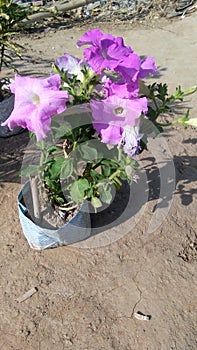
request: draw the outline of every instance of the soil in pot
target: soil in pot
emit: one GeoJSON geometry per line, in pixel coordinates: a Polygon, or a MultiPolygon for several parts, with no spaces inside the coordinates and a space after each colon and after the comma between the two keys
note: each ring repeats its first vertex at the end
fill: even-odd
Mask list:
{"type": "Polygon", "coordinates": [[[28,193],[23,193],[23,196],[21,202],[28,210],[26,214],[27,217],[36,224],[44,228],[49,229],[56,229],[61,227],[71,220],[77,213],[79,209],[80,206],[68,212],[64,212],[60,211],[54,207],[51,203],[44,201],[41,204],[40,219],[36,218],[34,214],[33,202],[31,192],[26,192],[28,193]]]}

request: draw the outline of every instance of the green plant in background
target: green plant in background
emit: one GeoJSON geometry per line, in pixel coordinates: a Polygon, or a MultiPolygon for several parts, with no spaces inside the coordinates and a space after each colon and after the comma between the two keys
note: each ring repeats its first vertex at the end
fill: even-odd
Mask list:
{"type": "Polygon", "coordinates": [[[0,71],[2,70],[2,66],[5,65],[12,68],[16,70],[12,63],[13,58],[13,54],[21,58],[21,52],[22,46],[13,41],[13,36],[17,33],[16,26],[17,24],[27,17],[29,10],[22,7],[15,3],[11,0],[10,1],[4,0],[0,0],[0,71]]]}

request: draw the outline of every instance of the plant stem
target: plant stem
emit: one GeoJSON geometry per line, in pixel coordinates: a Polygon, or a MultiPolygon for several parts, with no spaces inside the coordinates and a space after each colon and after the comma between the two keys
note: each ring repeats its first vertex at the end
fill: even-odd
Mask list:
{"type": "Polygon", "coordinates": [[[105,158],[102,158],[101,160],[92,167],[93,170],[94,168],[94,170],[100,166],[102,162],[105,158]]]}
{"type": "Polygon", "coordinates": [[[153,96],[151,98],[155,105],[157,114],[158,116],[159,114],[160,109],[159,108],[155,97],[153,93],[153,96]]]}
{"type": "Polygon", "coordinates": [[[113,180],[114,178],[120,174],[120,170],[116,170],[109,178],[109,180],[113,180]]]}
{"type": "Polygon", "coordinates": [[[160,123],[156,122],[158,126],[165,127],[171,126],[176,124],[180,123],[180,119],[182,119],[180,118],[178,119],[177,119],[171,122],[167,123],[160,123]]]}
{"type": "Polygon", "coordinates": [[[167,127],[172,125],[176,123],[168,122],[170,123],[167,123],[163,124],[165,123],[160,123],[156,122],[156,125],[162,127],[167,127]]]}
{"type": "Polygon", "coordinates": [[[2,44],[1,51],[0,67],[0,71],[1,73],[3,62],[4,53],[5,49],[5,45],[3,44],[2,44]]]}
{"type": "Polygon", "coordinates": [[[122,155],[122,150],[123,152],[122,147],[119,147],[118,150],[118,161],[121,161],[122,155]]]}
{"type": "Polygon", "coordinates": [[[39,199],[38,182],[38,177],[36,176],[30,176],[30,184],[31,188],[32,196],[33,205],[34,215],[36,219],[40,220],[40,203],[39,199]]]}
{"type": "Polygon", "coordinates": [[[43,166],[44,158],[45,145],[45,141],[43,139],[41,142],[41,150],[40,163],[40,167],[42,167],[43,166]]]}
{"type": "MultiPolygon", "coordinates": [[[[37,176],[30,176],[30,183],[31,187],[33,204],[34,211],[34,215],[39,221],[40,219],[40,199],[42,196],[42,189],[41,191],[42,185],[42,174],[41,176],[42,171],[43,170],[39,170],[37,176]]],[[[43,139],[41,142],[41,152],[39,166],[40,164],[40,169],[42,169],[43,163],[44,163],[45,149],[45,143],[43,139]]]]}
{"type": "MultiPolygon", "coordinates": [[[[40,170],[38,172],[39,185],[43,184],[42,183],[42,169],[44,161],[45,155],[45,142],[43,139],[41,142],[41,150],[40,161],[39,166],[40,164],[40,170]]],[[[41,191],[39,191],[40,193],[41,195],[41,191]]]]}
{"type": "Polygon", "coordinates": [[[74,205],[70,207],[60,207],[58,208],[62,211],[66,211],[67,212],[77,208],[78,204],[74,205]]]}
{"type": "Polygon", "coordinates": [[[90,183],[92,179],[91,174],[92,165],[93,163],[92,162],[88,162],[84,171],[83,175],[87,180],[88,178],[88,180],[90,183]]]}
{"type": "Polygon", "coordinates": [[[75,140],[73,143],[73,151],[76,149],[77,143],[75,140]]]}

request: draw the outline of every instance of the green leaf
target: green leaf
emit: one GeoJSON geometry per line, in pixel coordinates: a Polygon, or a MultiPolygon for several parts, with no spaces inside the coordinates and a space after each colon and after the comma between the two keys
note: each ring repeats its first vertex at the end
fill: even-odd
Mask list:
{"type": "Polygon", "coordinates": [[[105,186],[103,187],[99,187],[98,191],[100,196],[101,201],[105,203],[110,204],[112,200],[113,196],[112,198],[111,187],[109,186],[105,186]]]}
{"type": "Polygon", "coordinates": [[[82,178],[77,181],[77,182],[79,190],[79,192],[80,192],[83,197],[85,192],[88,188],[89,189],[90,186],[88,180],[84,178],[82,178]]]}
{"type": "Polygon", "coordinates": [[[71,185],[70,190],[70,194],[72,198],[73,201],[77,203],[83,200],[83,196],[81,196],[81,194],[79,190],[77,182],[75,182],[71,185]]]}
{"type": "Polygon", "coordinates": [[[193,86],[188,89],[183,91],[183,95],[185,96],[195,93],[197,90],[197,85],[195,86],[193,86]]]}
{"type": "Polygon", "coordinates": [[[73,172],[73,160],[71,158],[67,158],[66,160],[65,158],[61,171],[61,176],[60,174],[61,179],[65,179],[69,177],[73,172]]]}
{"type": "Polygon", "coordinates": [[[62,197],[56,196],[55,198],[59,205],[60,204],[61,205],[65,203],[65,201],[62,197]]]}
{"type": "Polygon", "coordinates": [[[131,177],[133,173],[133,167],[131,165],[127,165],[125,168],[125,171],[128,177],[131,177]]]}
{"type": "Polygon", "coordinates": [[[108,163],[109,164],[102,164],[101,168],[102,166],[102,173],[104,176],[105,177],[109,177],[111,174],[110,163],[109,165],[110,161],[110,159],[108,163]]]}
{"type": "Polygon", "coordinates": [[[151,135],[151,137],[156,137],[160,132],[160,130],[157,125],[156,127],[156,122],[157,116],[154,110],[150,107],[149,107],[148,111],[148,115],[149,121],[148,119],[144,119],[142,120],[142,124],[140,128],[140,133],[144,134],[144,135],[143,139],[147,138],[146,137],[151,135]]]}
{"type": "Polygon", "coordinates": [[[21,168],[20,172],[20,176],[28,176],[38,171],[40,167],[39,165],[27,165],[29,166],[25,166],[21,168]]]}
{"type": "MultiPolygon", "coordinates": [[[[70,126],[69,126],[65,124],[59,124],[58,128],[57,126],[52,126],[51,128],[53,135],[54,139],[57,140],[63,138],[65,138],[71,135],[72,134],[72,130],[71,130],[70,126]]],[[[56,121],[55,125],[57,123],[56,121]]]]}
{"type": "Polygon", "coordinates": [[[98,208],[102,207],[102,203],[99,198],[95,197],[92,197],[91,201],[91,205],[92,204],[94,208],[98,208]]]}
{"type": "Polygon", "coordinates": [[[85,191],[89,189],[89,183],[87,179],[84,179],[82,178],[77,181],[76,181],[71,185],[70,192],[72,198],[75,202],[79,202],[83,200],[85,196],[85,191]]]}
{"type": "Polygon", "coordinates": [[[45,177],[45,181],[44,179],[46,185],[51,189],[53,189],[53,185],[54,181],[52,181],[49,177],[45,177]]]}
{"type": "Polygon", "coordinates": [[[79,145],[78,147],[78,151],[81,153],[83,160],[96,160],[97,158],[97,150],[93,147],[90,146],[86,143],[79,145]]]}
{"type": "Polygon", "coordinates": [[[62,166],[65,159],[63,156],[58,156],[60,157],[56,157],[55,156],[54,161],[50,167],[48,171],[49,175],[50,178],[53,179],[59,179],[61,171],[62,166]]]}
{"type": "Polygon", "coordinates": [[[53,154],[54,153],[63,150],[61,148],[53,145],[50,145],[46,147],[46,149],[48,152],[48,154],[53,154]]]}
{"type": "Polygon", "coordinates": [[[48,177],[45,178],[45,183],[49,190],[50,190],[49,197],[53,192],[53,195],[57,196],[59,192],[60,194],[61,190],[61,186],[59,182],[51,179],[48,177]]]}

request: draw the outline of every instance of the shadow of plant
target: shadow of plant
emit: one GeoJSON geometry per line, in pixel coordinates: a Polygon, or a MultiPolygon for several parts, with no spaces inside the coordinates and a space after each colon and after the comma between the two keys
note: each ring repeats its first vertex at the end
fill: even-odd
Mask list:
{"type": "MultiPolygon", "coordinates": [[[[194,197],[197,193],[197,188],[194,187],[190,189],[186,189],[186,185],[193,183],[197,181],[197,156],[174,156],[173,159],[175,170],[176,179],[175,190],[173,194],[180,195],[183,205],[187,206],[192,202],[194,197]]],[[[160,196],[160,173],[158,167],[155,163],[155,159],[152,157],[143,160],[149,161],[149,164],[145,168],[149,185],[149,200],[162,199],[160,196]]],[[[163,166],[167,167],[168,165],[167,163],[163,166]]],[[[173,179],[169,179],[170,182],[173,179]]]]}
{"type": "Polygon", "coordinates": [[[146,174],[142,176],[139,171],[139,179],[137,183],[133,183],[130,187],[127,183],[124,183],[120,191],[117,192],[111,205],[99,213],[91,214],[92,220],[92,226],[95,230],[95,233],[102,232],[97,229],[100,227],[107,226],[107,229],[113,227],[115,223],[120,224],[133,216],[149,201],[157,201],[152,211],[153,213],[158,209],[163,209],[168,208],[172,199],[173,195],[178,195],[181,197],[182,205],[187,206],[192,202],[197,193],[197,189],[195,187],[188,189],[187,184],[191,184],[197,181],[197,157],[193,156],[187,156],[180,157],[176,156],[169,160],[171,161],[160,162],[157,164],[154,157],[150,157],[142,158],[143,162],[147,164],[142,167],[146,174]],[[167,175],[173,172],[169,171],[172,166],[172,160],[175,168],[175,178],[167,175]],[[144,183],[146,180],[146,186],[144,183]]]}
{"type": "Polygon", "coordinates": [[[38,57],[24,55],[21,60],[16,59],[16,60],[14,63],[15,68],[18,72],[21,75],[37,77],[45,77],[50,75],[50,69],[52,61],[47,59],[43,59],[42,57],[36,56],[38,57]],[[48,74],[44,73],[43,69],[45,68],[46,66],[48,69],[48,74]]]}
{"type": "Polygon", "coordinates": [[[174,159],[175,166],[176,172],[176,177],[177,185],[176,189],[175,194],[179,194],[181,198],[182,204],[183,205],[187,206],[192,202],[194,197],[196,197],[197,193],[197,189],[195,185],[195,183],[197,180],[197,157],[195,156],[187,156],[179,157],[175,156],[174,159]],[[188,189],[187,190],[187,185],[192,183],[194,183],[193,184],[192,188],[188,189]]]}

